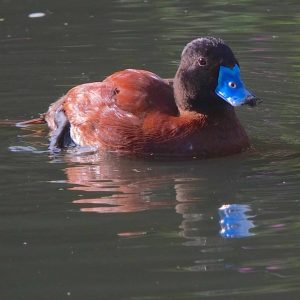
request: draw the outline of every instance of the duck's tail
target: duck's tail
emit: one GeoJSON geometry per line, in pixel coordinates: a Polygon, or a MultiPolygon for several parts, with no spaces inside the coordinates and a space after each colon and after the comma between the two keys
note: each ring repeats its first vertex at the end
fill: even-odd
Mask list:
{"type": "Polygon", "coordinates": [[[16,126],[19,127],[24,127],[32,125],[45,124],[47,123],[45,117],[46,114],[45,113],[43,114],[39,114],[41,115],[37,118],[23,121],[16,123],[16,126]]]}

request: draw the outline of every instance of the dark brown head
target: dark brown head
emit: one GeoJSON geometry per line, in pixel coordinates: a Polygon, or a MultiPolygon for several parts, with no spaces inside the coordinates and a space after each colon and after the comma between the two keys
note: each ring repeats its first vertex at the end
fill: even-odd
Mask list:
{"type": "Polygon", "coordinates": [[[239,68],[239,64],[232,51],[221,39],[210,37],[203,37],[194,40],[187,44],[182,53],[180,65],[174,79],[174,91],[176,102],[180,110],[189,110],[204,113],[209,113],[213,111],[230,109],[234,106],[245,104],[255,103],[255,98],[245,87],[240,77],[239,68]]]}

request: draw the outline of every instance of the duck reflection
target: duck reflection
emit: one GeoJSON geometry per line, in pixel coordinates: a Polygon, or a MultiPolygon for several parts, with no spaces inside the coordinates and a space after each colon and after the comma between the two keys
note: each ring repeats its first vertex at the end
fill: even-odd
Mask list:
{"type": "Polygon", "coordinates": [[[65,173],[70,190],[78,193],[77,199],[72,202],[84,213],[92,212],[101,213],[131,213],[157,209],[167,209],[166,213],[160,215],[158,231],[153,224],[151,214],[142,215],[136,214],[138,220],[130,219],[134,221],[126,227],[122,221],[117,235],[122,241],[121,245],[127,247],[145,247],[146,242],[153,242],[153,251],[160,251],[161,246],[172,251],[174,262],[168,270],[175,272],[213,272],[210,274],[231,270],[241,274],[259,272],[282,278],[280,270],[284,268],[284,263],[279,259],[265,259],[265,257],[248,260],[247,251],[255,251],[255,246],[248,241],[239,239],[253,236],[255,227],[253,210],[250,205],[242,204],[226,204],[232,199],[240,200],[236,191],[238,186],[227,182],[241,182],[243,169],[238,161],[237,165],[233,165],[234,160],[225,159],[221,160],[179,162],[144,161],[99,154],[83,155],[75,155],[71,153],[55,159],[66,164],[65,173]],[[169,222],[174,222],[168,230],[169,222]]]}
{"type": "MultiPolygon", "coordinates": [[[[209,198],[210,192],[214,190],[215,197],[218,198],[218,191],[215,184],[219,187],[221,180],[215,177],[224,175],[217,175],[212,169],[210,174],[206,169],[211,169],[211,163],[202,163],[201,165],[206,177],[199,173],[193,161],[184,163],[186,168],[182,168],[182,163],[164,163],[152,161],[133,160],[109,155],[98,154],[82,155],[76,155],[72,153],[63,157],[67,164],[65,171],[67,182],[72,185],[68,190],[78,191],[78,198],[72,201],[83,212],[110,213],[125,213],[164,208],[175,208],[176,212],[182,216],[182,221],[180,225],[180,235],[186,239],[185,245],[205,245],[207,241],[206,236],[214,236],[216,232],[220,232],[221,237],[226,238],[246,237],[251,235],[250,231],[254,226],[250,215],[251,208],[247,205],[238,204],[226,205],[219,204],[212,201],[211,205],[212,209],[208,208],[208,203],[205,199],[209,198]],[[210,180],[209,176],[213,176],[213,180],[210,180]]],[[[222,199],[232,198],[232,192],[227,187],[227,193],[222,189],[222,199]]]]}
{"type": "Polygon", "coordinates": [[[117,157],[113,158],[108,156],[99,160],[99,156],[96,154],[91,156],[68,156],[66,160],[70,163],[81,163],[75,166],[68,166],[65,170],[67,178],[67,182],[73,186],[69,190],[84,192],[80,199],[73,200],[73,203],[79,205],[82,212],[111,213],[123,213],[136,212],[158,208],[169,207],[174,205],[174,201],[173,197],[163,198],[165,191],[159,191],[162,187],[161,185],[168,187],[170,178],[153,174],[158,172],[144,164],[136,164],[129,160],[123,160],[117,157]]]}

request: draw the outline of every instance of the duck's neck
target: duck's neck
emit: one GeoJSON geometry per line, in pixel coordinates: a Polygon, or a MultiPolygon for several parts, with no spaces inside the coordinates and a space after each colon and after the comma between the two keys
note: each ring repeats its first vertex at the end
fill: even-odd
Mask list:
{"type": "Polygon", "coordinates": [[[174,95],[176,103],[178,107],[181,112],[187,111],[191,111],[203,114],[209,116],[219,116],[231,114],[235,115],[234,109],[231,105],[219,98],[215,94],[212,87],[206,86],[205,84],[201,85],[196,78],[196,81],[191,78],[186,78],[184,73],[179,69],[176,74],[173,83],[174,95]]]}

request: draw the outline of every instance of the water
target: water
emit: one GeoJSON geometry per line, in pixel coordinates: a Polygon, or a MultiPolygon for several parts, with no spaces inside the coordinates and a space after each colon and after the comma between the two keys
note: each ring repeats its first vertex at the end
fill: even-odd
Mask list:
{"type": "Polygon", "coordinates": [[[296,1],[198,1],[194,0],[172,1],[69,1],[33,1],[1,0],[0,5],[0,104],[0,166],[1,290],[1,299],[181,299],[298,299],[300,274],[299,251],[300,208],[299,187],[300,172],[299,129],[299,85],[300,65],[299,18],[300,4],[296,1]],[[186,43],[198,35],[218,35],[230,44],[240,60],[243,76],[249,87],[265,101],[257,109],[239,108],[238,114],[252,140],[253,150],[243,154],[219,159],[180,161],[139,160],[83,151],[79,153],[68,152],[53,157],[47,150],[46,130],[42,125],[34,130],[12,126],[12,122],[36,116],[71,87],[84,82],[99,80],[117,70],[130,67],[147,69],[166,77],[172,77],[176,70],[181,50],[186,43]]]}

